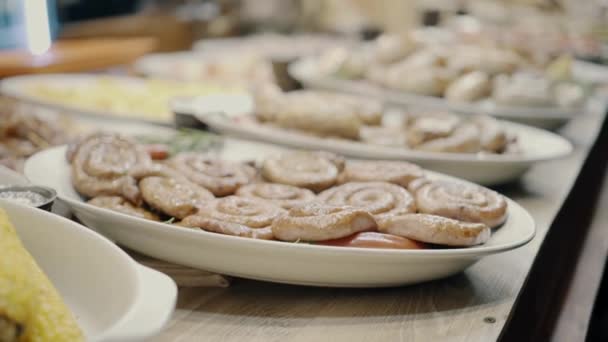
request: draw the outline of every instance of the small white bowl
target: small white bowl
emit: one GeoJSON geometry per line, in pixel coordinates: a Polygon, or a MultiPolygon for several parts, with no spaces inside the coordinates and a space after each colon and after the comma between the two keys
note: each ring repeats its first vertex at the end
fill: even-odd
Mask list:
{"type": "Polygon", "coordinates": [[[62,217],[37,209],[1,200],[0,205],[7,213],[24,245],[61,294],[65,302],[75,315],[79,324],[89,341],[144,341],[157,334],[169,319],[175,305],[177,292],[176,285],[170,278],[163,274],[138,264],[113,243],[96,233],[62,217]]]}

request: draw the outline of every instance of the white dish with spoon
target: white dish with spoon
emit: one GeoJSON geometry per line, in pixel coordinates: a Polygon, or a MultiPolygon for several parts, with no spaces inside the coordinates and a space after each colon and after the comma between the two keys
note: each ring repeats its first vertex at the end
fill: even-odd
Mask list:
{"type": "Polygon", "coordinates": [[[1,200],[0,205],[7,213],[23,244],[52,282],[76,317],[79,325],[89,341],[145,341],[159,332],[168,320],[175,306],[177,289],[173,281],[163,274],[138,264],[113,243],[94,232],[68,219],[40,210],[1,200]]]}

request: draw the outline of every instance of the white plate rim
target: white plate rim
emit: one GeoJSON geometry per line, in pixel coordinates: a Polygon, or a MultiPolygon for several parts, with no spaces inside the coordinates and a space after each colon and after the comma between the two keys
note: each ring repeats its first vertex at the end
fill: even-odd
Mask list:
{"type": "MultiPolygon", "coordinates": [[[[399,256],[415,258],[434,257],[438,258],[461,257],[479,257],[490,254],[494,254],[514,249],[523,246],[532,240],[536,233],[535,221],[527,211],[513,200],[507,198],[509,212],[517,211],[530,225],[528,235],[517,241],[500,245],[490,246],[481,245],[464,248],[409,250],[397,250],[372,248],[336,247],[301,243],[301,244],[276,241],[270,241],[218,234],[198,229],[186,229],[159,222],[138,218],[103,208],[96,207],[81,200],[75,200],[62,195],[62,191],[58,189],[58,198],[72,206],[108,216],[113,216],[139,224],[146,229],[161,230],[167,233],[167,228],[174,233],[185,237],[192,236],[206,237],[211,240],[221,240],[235,244],[243,243],[264,245],[282,249],[289,248],[298,252],[313,252],[317,251],[323,253],[353,255],[367,254],[375,256],[399,256]]],[[[29,173],[28,169],[32,166],[30,160],[37,159],[36,155],[47,154],[56,154],[64,157],[66,145],[45,150],[37,153],[26,162],[25,169],[26,177],[29,173]]],[[[435,172],[424,170],[430,176],[472,184],[471,182],[435,172]]],[[[30,179],[34,184],[36,180],[30,179]]]]}
{"type": "Polygon", "coordinates": [[[132,65],[133,70],[137,73],[149,77],[155,77],[162,74],[162,72],[158,72],[155,66],[164,63],[168,63],[172,60],[192,59],[199,56],[204,57],[204,53],[193,51],[180,51],[176,52],[157,52],[145,55],[140,57],[133,62],[132,65]]]}
{"type": "MultiPolygon", "coordinates": [[[[138,74],[148,78],[167,79],[182,82],[200,82],[204,81],[203,79],[197,80],[182,80],[178,77],[167,77],[167,71],[164,71],[163,68],[159,68],[159,65],[170,65],[173,63],[181,61],[198,61],[202,63],[206,61],[212,62],[216,60],[224,59],[220,51],[215,53],[211,51],[178,51],[174,52],[158,52],[147,54],[135,60],[132,65],[133,70],[138,74]]],[[[231,55],[230,59],[238,59],[231,55]]],[[[217,83],[221,85],[221,80],[217,83]]]]}
{"type": "MultiPolygon", "coordinates": [[[[315,48],[320,46],[325,48],[338,45],[345,46],[356,44],[358,40],[342,36],[318,33],[301,33],[294,35],[286,35],[278,33],[260,33],[239,37],[215,38],[197,40],[192,46],[192,51],[206,53],[232,53],[239,49],[243,49],[242,44],[246,45],[245,50],[249,49],[254,42],[261,40],[282,40],[288,40],[296,45],[302,40],[312,40],[318,44],[315,48]]],[[[288,52],[278,53],[274,50],[266,53],[262,52],[258,53],[263,57],[269,58],[275,60],[289,60],[294,58],[301,57],[307,54],[288,52]]],[[[316,50],[311,48],[306,51],[316,50]]]]}
{"type": "Polygon", "coordinates": [[[575,78],[578,78],[584,81],[595,83],[600,83],[600,84],[608,82],[608,64],[601,64],[588,61],[581,59],[575,59],[572,64],[572,72],[575,78]]]}

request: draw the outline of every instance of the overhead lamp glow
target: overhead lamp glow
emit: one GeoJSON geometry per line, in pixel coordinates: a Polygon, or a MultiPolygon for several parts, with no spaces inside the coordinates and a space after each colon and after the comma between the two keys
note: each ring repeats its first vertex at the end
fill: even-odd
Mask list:
{"type": "Polygon", "coordinates": [[[28,50],[35,55],[39,55],[48,51],[51,45],[51,40],[47,4],[47,0],[24,0],[24,5],[25,27],[28,50]]]}

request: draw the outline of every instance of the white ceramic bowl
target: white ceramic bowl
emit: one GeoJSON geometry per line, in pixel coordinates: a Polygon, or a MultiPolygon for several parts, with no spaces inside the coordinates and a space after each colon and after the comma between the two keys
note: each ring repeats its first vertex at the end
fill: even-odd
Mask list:
{"type": "Polygon", "coordinates": [[[316,58],[308,57],[289,64],[288,71],[290,76],[302,83],[305,87],[338,91],[376,98],[390,104],[402,106],[416,105],[431,108],[445,109],[466,114],[486,114],[503,119],[546,129],[554,130],[566,124],[569,120],[578,115],[583,115],[586,111],[585,107],[575,108],[545,107],[502,106],[489,101],[477,103],[463,104],[453,103],[439,97],[420,95],[382,88],[368,82],[340,79],[332,77],[319,75],[316,58]]]}
{"type": "MultiPolygon", "coordinates": [[[[27,161],[25,168],[27,176],[33,183],[52,187],[57,190],[60,199],[67,203],[81,221],[119,243],[132,249],[159,259],[229,275],[275,282],[308,285],[350,287],[368,287],[391,286],[416,283],[444,277],[460,272],[484,256],[510,250],[526,244],[533,238],[535,231],[533,219],[525,210],[509,199],[509,216],[505,224],[494,232],[489,241],[485,245],[468,248],[421,250],[394,250],[347,248],[257,240],[211,233],[200,230],[186,229],[166,224],[140,219],[86,204],[72,187],[70,179],[70,168],[64,157],[65,147],[46,150],[35,155],[27,161]]],[[[429,173],[430,177],[449,178],[438,174],[429,173]]]]}
{"type": "Polygon", "coordinates": [[[175,305],[177,289],[173,281],[163,274],[140,265],[135,262],[124,252],[111,242],[96,233],[62,217],[40,210],[1,200],[0,207],[5,209],[19,236],[25,246],[58,290],[76,317],[80,326],[90,341],[143,341],[158,333],[169,319],[175,305]]]}
{"type": "Polygon", "coordinates": [[[496,185],[517,179],[536,163],[561,158],[571,153],[573,147],[569,141],[562,137],[553,133],[532,127],[505,121],[500,122],[507,132],[517,137],[522,153],[514,154],[482,154],[443,153],[416,151],[397,147],[380,146],[345,140],[327,139],[252,123],[239,122],[239,118],[250,115],[254,104],[248,95],[212,95],[195,98],[182,98],[172,101],[172,109],[176,113],[193,115],[208,126],[213,131],[230,136],[266,142],[296,148],[330,151],[353,158],[403,160],[412,161],[426,168],[484,185],[496,185]]]}

